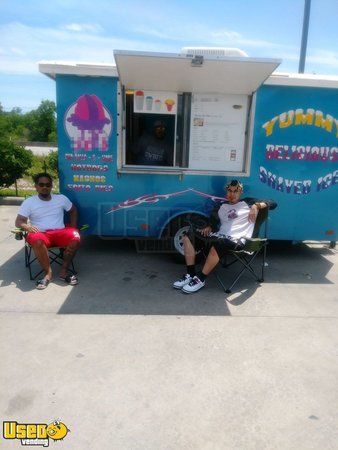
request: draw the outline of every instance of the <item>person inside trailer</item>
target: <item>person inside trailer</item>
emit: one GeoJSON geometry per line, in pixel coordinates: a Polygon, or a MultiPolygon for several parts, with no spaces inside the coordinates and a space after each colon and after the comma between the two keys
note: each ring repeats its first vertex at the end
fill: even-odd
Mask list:
{"type": "Polygon", "coordinates": [[[228,250],[239,250],[244,247],[245,239],[252,237],[255,223],[259,210],[264,208],[268,208],[272,209],[276,207],[276,203],[272,200],[261,200],[253,198],[240,198],[243,192],[243,184],[237,180],[233,180],[226,185],[226,200],[220,204],[218,204],[212,212],[207,225],[201,229],[194,229],[184,236],[184,252],[186,264],[186,272],[182,278],[173,283],[174,289],[179,289],[188,294],[196,292],[205,286],[206,280],[208,276],[218,263],[226,254],[228,250]],[[196,251],[201,250],[203,248],[210,248],[204,266],[200,272],[196,274],[195,263],[196,251]]]}
{"type": "Polygon", "coordinates": [[[39,173],[33,177],[37,194],[24,200],[19,209],[16,219],[15,226],[27,233],[26,240],[33,249],[36,256],[41,266],[45,273],[44,277],[36,282],[37,289],[42,290],[47,287],[52,278],[52,271],[47,248],[52,247],[59,247],[64,248],[63,257],[63,263],[60,271],[59,278],[68,284],[73,285],[79,284],[76,276],[68,273],[68,269],[74,256],[80,245],[80,237],[77,225],[77,209],[67,197],[61,194],[56,195],[51,193],[53,181],[51,176],[47,173],[39,173]],[[70,219],[70,225],[65,228],[64,219],[64,212],[69,213],[70,219]]]}
{"type": "Polygon", "coordinates": [[[139,165],[152,166],[172,166],[173,162],[173,150],[166,139],[166,124],[160,120],[154,121],[152,134],[147,133],[140,137],[140,138],[133,148],[135,163],[139,165]]]}

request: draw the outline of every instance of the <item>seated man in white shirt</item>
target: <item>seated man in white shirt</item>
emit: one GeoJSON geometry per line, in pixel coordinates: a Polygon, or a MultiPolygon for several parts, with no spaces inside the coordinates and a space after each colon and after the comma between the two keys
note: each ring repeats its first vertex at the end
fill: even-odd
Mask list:
{"type": "Polygon", "coordinates": [[[225,256],[228,250],[233,250],[243,248],[246,238],[251,238],[254,230],[255,223],[259,210],[267,207],[272,209],[276,207],[276,203],[271,200],[259,200],[252,198],[248,198],[240,199],[243,189],[243,185],[237,180],[233,180],[226,185],[226,200],[216,207],[209,218],[209,225],[202,229],[199,229],[184,236],[184,251],[187,271],[185,275],[180,279],[173,283],[173,288],[180,289],[185,293],[193,293],[204,287],[206,278],[218,263],[221,258],[225,256]],[[211,245],[207,258],[201,272],[196,275],[195,264],[195,259],[196,251],[206,245],[211,245]]]}
{"type": "Polygon", "coordinates": [[[59,276],[64,281],[69,284],[74,285],[78,283],[77,276],[68,274],[68,268],[80,244],[80,236],[77,227],[77,209],[66,196],[51,194],[52,184],[52,177],[46,173],[39,173],[34,178],[37,195],[31,197],[25,200],[21,205],[15,222],[15,226],[20,228],[28,233],[26,238],[27,242],[31,245],[40,264],[45,273],[44,277],[37,281],[37,289],[41,290],[47,287],[52,278],[52,272],[47,248],[55,246],[64,248],[63,261],[59,276]],[[64,212],[69,213],[70,219],[70,226],[65,227],[64,220],[64,212]]]}

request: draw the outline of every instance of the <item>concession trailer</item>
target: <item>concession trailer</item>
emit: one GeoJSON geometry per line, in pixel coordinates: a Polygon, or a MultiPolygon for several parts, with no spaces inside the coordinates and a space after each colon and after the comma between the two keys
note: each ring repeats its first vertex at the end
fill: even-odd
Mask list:
{"type": "Polygon", "coordinates": [[[39,70],[56,81],[60,192],[66,195],[78,206],[82,223],[89,224],[88,232],[95,235],[126,238],[160,238],[170,235],[177,251],[182,252],[182,238],[187,226],[186,217],[207,216],[215,203],[224,197],[224,185],[232,179],[240,179],[244,185],[244,195],[264,199],[274,199],[279,207],[270,214],[269,235],[271,239],[299,241],[308,240],[336,241],[338,230],[338,77],[275,72],[280,60],[248,57],[241,53],[230,54],[221,49],[186,49],[179,54],[149,53],[133,51],[114,51],[115,65],[51,62],[40,62],[39,70]],[[161,128],[162,132],[156,136],[156,128],[161,128]]]}

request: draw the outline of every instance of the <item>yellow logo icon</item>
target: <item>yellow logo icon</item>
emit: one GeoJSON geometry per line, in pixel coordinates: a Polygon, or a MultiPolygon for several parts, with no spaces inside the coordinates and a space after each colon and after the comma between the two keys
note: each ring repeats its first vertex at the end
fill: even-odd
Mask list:
{"type": "Polygon", "coordinates": [[[57,420],[52,423],[48,425],[46,430],[47,434],[51,439],[56,440],[63,440],[66,435],[70,431],[65,424],[57,420]]]}
{"type": "Polygon", "coordinates": [[[17,439],[21,441],[21,445],[26,446],[39,446],[48,447],[50,439],[57,441],[63,440],[70,431],[66,425],[58,419],[49,424],[43,423],[18,423],[15,421],[3,421],[3,435],[4,439],[10,439],[12,440],[17,439]]]}

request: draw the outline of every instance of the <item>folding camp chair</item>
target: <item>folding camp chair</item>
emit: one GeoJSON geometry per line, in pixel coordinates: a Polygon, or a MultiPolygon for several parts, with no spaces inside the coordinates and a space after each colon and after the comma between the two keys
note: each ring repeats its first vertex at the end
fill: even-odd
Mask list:
{"type": "MultiPolygon", "coordinates": [[[[33,251],[31,246],[25,241],[25,264],[27,268],[28,266],[30,276],[30,280],[34,280],[43,272],[43,268],[37,272],[33,274],[32,265],[37,259],[33,251]]],[[[65,249],[61,247],[52,247],[47,249],[49,257],[50,262],[51,266],[54,262],[55,263],[61,266],[63,262],[63,254],[65,249]]],[[[72,259],[70,266],[67,270],[73,275],[77,274],[74,264],[72,259]]]]}
{"type": "MultiPolygon", "coordinates": [[[[25,263],[26,267],[28,267],[31,280],[35,280],[43,271],[40,267],[38,272],[33,273],[32,265],[37,259],[32,248],[26,240],[27,233],[18,227],[17,229],[13,230],[15,234],[16,239],[25,239],[25,263]]],[[[65,248],[61,247],[51,247],[47,248],[51,265],[55,263],[61,266],[63,263],[63,256],[65,248]]],[[[68,269],[68,270],[72,275],[76,275],[77,273],[75,269],[73,258],[68,269]]],[[[90,227],[88,224],[83,224],[79,229],[80,233],[86,230],[90,227]]]]}
{"type": "Polygon", "coordinates": [[[226,257],[221,263],[222,267],[226,268],[238,262],[242,264],[242,268],[238,273],[231,284],[227,288],[216,270],[215,269],[215,274],[218,281],[226,293],[231,293],[232,289],[245,272],[248,271],[258,283],[264,282],[264,271],[266,263],[266,253],[268,241],[267,237],[269,208],[264,208],[259,210],[256,220],[252,238],[245,240],[244,247],[238,250],[228,250],[227,254],[231,259],[229,263],[226,257]],[[257,274],[252,265],[257,256],[261,254],[262,256],[262,260],[260,272],[257,274]],[[264,225],[261,233],[263,237],[259,237],[262,225],[264,225]]]}
{"type": "MultiPolygon", "coordinates": [[[[40,268],[33,270],[32,265],[37,259],[32,248],[26,239],[27,233],[19,228],[15,228],[17,229],[12,230],[17,240],[25,239],[25,244],[24,248],[25,254],[25,266],[29,269],[30,280],[35,280],[44,270],[40,268]]],[[[63,258],[64,248],[60,247],[52,247],[47,249],[51,265],[55,263],[61,266],[63,262],[63,258]]],[[[77,274],[73,261],[68,269],[73,275],[77,274]]],[[[84,229],[84,227],[81,228],[84,229]]]]}

